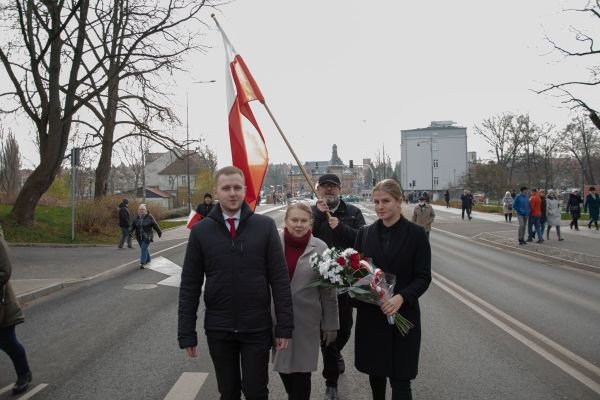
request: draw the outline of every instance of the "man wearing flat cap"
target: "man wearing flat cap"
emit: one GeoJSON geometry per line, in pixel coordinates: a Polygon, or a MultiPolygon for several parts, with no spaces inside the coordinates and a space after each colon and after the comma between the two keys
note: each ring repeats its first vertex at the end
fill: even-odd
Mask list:
{"type": "MultiPolygon", "coordinates": [[[[335,247],[342,250],[348,248],[353,247],[360,227],[365,226],[365,220],[360,209],[350,204],[345,203],[340,197],[341,183],[337,175],[328,173],[319,177],[317,190],[319,198],[316,205],[312,206],[313,220],[312,232],[314,236],[324,241],[328,247],[335,247]]],[[[336,340],[329,346],[321,345],[324,363],[323,375],[326,380],[326,400],[337,400],[337,383],[339,374],[344,372],[345,366],[341,351],[350,338],[353,321],[353,311],[347,294],[338,295],[339,322],[340,326],[336,340]]]]}

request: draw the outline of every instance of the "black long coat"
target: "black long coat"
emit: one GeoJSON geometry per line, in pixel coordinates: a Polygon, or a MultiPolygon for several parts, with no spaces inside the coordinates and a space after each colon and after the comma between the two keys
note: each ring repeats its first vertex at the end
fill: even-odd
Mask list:
{"type": "Polygon", "coordinates": [[[355,333],[355,366],[361,372],[382,377],[391,377],[404,380],[414,379],[417,375],[421,336],[420,311],[418,299],[427,289],[431,281],[431,251],[429,241],[423,228],[402,217],[392,228],[388,257],[384,255],[382,232],[385,228],[380,220],[360,230],[354,247],[372,259],[378,268],[396,275],[395,293],[402,295],[404,302],[398,312],[415,325],[406,336],[402,336],[394,325],[389,325],[386,317],[378,306],[357,301],[357,313],[355,333]],[[362,239],[366,233],[366,240],[362,239]]]}

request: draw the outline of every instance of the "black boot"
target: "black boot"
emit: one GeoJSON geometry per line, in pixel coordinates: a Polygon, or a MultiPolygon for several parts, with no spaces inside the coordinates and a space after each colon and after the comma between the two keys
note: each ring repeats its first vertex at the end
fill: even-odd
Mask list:
{"type": "Polygon", "coordinates": [[[29,384],[32,380],[32,376],[31,372],[27,372],[25,375],[19,376],[15,384],[12,389],[12,393],[13,395],[17,395],[23,393],[28,389],[29,385],[29,384]]]}

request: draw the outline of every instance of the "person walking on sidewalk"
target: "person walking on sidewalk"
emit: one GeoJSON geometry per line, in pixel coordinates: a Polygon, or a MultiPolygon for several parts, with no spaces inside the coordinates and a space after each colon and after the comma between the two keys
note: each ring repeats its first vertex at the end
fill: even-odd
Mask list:
{"type": "MultiPolygon", "coordinates": [[[[319,179],[317,188],[319,199],[312,208],[313,218],[313,235],[326,243],[328,247],[335,247],[339,249],[344,249],[353,247],[359,228],[365,225],[365,219],[360,209],[340,199],[341,183],[339,177],[334,174],[324,174],[319,179]]],[[[350,337],[353,323],[353,311],[348,293],[338,295],[339,322],[340,326],[336,340],[333,344],[321,346],[323,358],[323,376],[326,380],[326,400],[337,400],[337,386],[339,374],[345,372],[345,364],[341,352],[350,337]]]]}
{"type": "Polygon", "coordinates": [[[548,195],[546,199],[546,218],[547,226],[546,239],[550,239],[549,236],[552,226],[555,226],[559,242],[564,240],[561,236],[560,230],[561,214],[559,201],[556,195],[554,190],[550,189],[548,192],[548,195]]]}
{"type": "Polygon", "coordinates": [[[119,249],[122,249],[126,239],[128,248],[132,248],[132,238],[131,234],[129,230],[131,225],[131,219],[128,207],[128,199],[123,199],[119,206],[119,226],[121,230],[121,235],[118,246],[119,249]]]}
{"type": "Polygon", "coordinates": [[[228,166],[217,171],[215,178],[215,197],[219,200],[208,216],[195,224],[191,230],[184,259],[179,296],[178,321],[178,345],[190,357],[198,357],[197,317],[203,286],[205,290],[203,306],[204,321],[202,325],[207,339],[208,351],[212,360],[221,400],[240,400],[243,391],[245,400],[268,400],[269,354],[274,343],[276,352],[286,349],[294,328],[293,309],[288,270],[281,241],[274,220],[266,216],[256,214],[244,200],[246,194],[244,173],[236,167],[228,166]],[[272,302],[274,308],[276,325],[274,326],[271,311],[272,302]]]}
{"type": "Polygon", "coordinates": [[[514,198],[513,203],[513,209],[515,210],[518,220],[519,224],[518,233],[518,241],[521,246],[527,243],[524,239],[525,231],[527,227],[529,215],[530,215],[530,205],[528,197],[528,188],[524,186],[520,188],[520,193],[514,198]]]}
{"type": "Polygon", "coordinates": [[[427,235],[429,238],[432,223],[434,222],[435,214],[433,208],[430,204],[426,203],[426,200],[422,195],[419,199],[418,205],[414,207],[412,218],[412,222],[424,228],[427,235]]]}
{"type": "Polygon", "coordinates": [[[10,357],[17,375],[17,380],[12,389],[12,394],[17,395],[23,393],[27,390],[32,379],[31,371],[29,366],[25,349],[16,336],[15,327],[19,324],[24,322],[24,316],[10,282],[12,270],[12,265],[10,259],[8,246],[2,236],[0,236],[0,349],[10,357]]]}
{"type": "Polygon", "coordinates": [[[461,195],[462,211],[462,218],[464,221],[465,215],[465,211],[466,211],[468,218],[468,220],[472,220],[471,213],[472,208],[474,200],[474,199],[472,195],[469,190],[464,190],[463,194],[461,195]]]}
{"type": "Polygon", "coordinates": [[[450,195],[449,190],[446,190],[445,194],[444,195],[444,199],[446,204],[446,208],[450,208],[450,195]]]}
{"type": "Polygon", "coordinates": [[[160,239],[162,232],[160,227],[153,216],[148,212],[146,204],[140,204],[138,208],[138,214],[135,218],[131,226],[130,231],[131,232],[135,231],[136,238],[140,248],[140,269],[144,269],[144,265],[148,264],[151,260],[149,249],[150,243],[153,242],[153,230],[155,230],[160,239]]]}
{"type": "Polygon", "coordinates": [[[586,197],[586,201],[584,207],[584,212],[589,212],[589,219],[588,228],[591,229],[591,225],[594,224],[597,231],[599,230],[598,219],[599,221],[600,207],[600,196],[596,192],[595,187],[589,187],[589,192],[586,197]]]}
{"type": "Polygon", "coordinates": [[[318,369],[319,345],[322,341],[329,345],[335,342],[339,326],[336,288],[308,287],[308,285],[319,279],[319,274],[312,269],[309,261],[312,254],[322,254],[328,246],[321,240],[314,237],[311,232],[312,210],[305,202],[291,203],[286,210],[284,231],[280,236],[284,249],[286,262],[288,269],[292,295],[294,323],[294,339],[289,341],[287,349],[274,353],[273,370],[279,372],[289,399],[296,400],[311,400],[311,372],[318,369]]]}
{"type": "Polygon", "coordinates": [[[579,232],[578,224],[578,220],[581,215],[581,204],[583,201],[580,195],[578,190],[574,190],[569,196],[566,208],[571,215],[572,219],[570,223],[570,229],[576,228],[574,229],[579,232]]]}
{"type": "Polygon", "coordinates": [[[512,222],[512,220],[513,196],[512,198],[510,191],[506,191],[505,195],[503,199],[503,211],[505,218],[505,222],[512,222]]]}
{"type": "Polygon", "coordinates": [[[546,192],[544,189],[540,189],[538,193],[541,201],[541,210],[540,223],[541,239],[543,239],[543,235],[545,231],[547,218],[547,203],[546,192]]]}
{"type": "Polygon", "coordinates": [[[527,241],[531,242],[536,234],[538,239],[536,243],[541,243],[544,241],[542,231],[541,233],[540,221],[542,213],[541,203],[541,199],[536,188],[530,190],[532,191],[531,195],[529,199],[530,207],[530,213],[528,225],[528,237],[527,241]]]}
{"type": "Polygon", "coordinates": [[[401,209],[400,185],[392,179],[384,179],[373,188],[373,201],[378,220],[360,230],[354,247],[367,257],[372,258],[374,264],[384,272],[395,274],[396,280],[392,296],[380,306],[357,301],[357,318],[355,334],[355,365],[358,371],[368,374],[373,400],[385,400],[388,379],[391,385],[393,400],[412,400],[411,381],[417,376],[421,341],[421,328],[419,299],[429,287],[431,280],[431,250],[429,241],[421,228],[404,218],[401,209]],[[415,325],[404,337],[395,326],[388,323],[387,316],[393,316],[398,312],[415,325]]]}

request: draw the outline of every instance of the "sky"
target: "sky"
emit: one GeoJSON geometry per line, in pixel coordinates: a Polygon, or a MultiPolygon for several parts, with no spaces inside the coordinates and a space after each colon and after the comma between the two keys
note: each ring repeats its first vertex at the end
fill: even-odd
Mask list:
{"type": "MultiPolygon", "coordinates": [[[[186,97],[189,102],[189,131],[192,138],[204,137],[207,145],[217,152],[219,166],[231,164],[225,91],[225,58],[221,37],[209,15],[213,11],[238,52],[245,60],[271,109],[300,159],[304,161],[330,159],[332,145],[337,143],[339,156],[347,163],[351,158],[356,165],[384,150],[393,162],[400,160],[400,130],[426,127],[434,120],[450,120],[468,128],[468,151],[476,151],[479,158],[491,158],[486,144],[474,134],[473,127],[485,118],[504,112],[529,113],[534,122],[549,122],[564,127],[573,115],[557,98],[533,93],[545,84],[564,78],[587,78],[582,61],[566,60],[551,52],[546,35],[569,44],[573,36],[568,30],[569,21],[580,21],[588,17],[562,11],[567,5],[582,4],[584,0],[514,0],[404,1],[376,0],[369,2],[350,0],[237,0],[216,10],[206,9],[200,17],[208,24],[203,41],[209,48],[207,53],[190,55],[185,66],[190,71],[176,75],[174,108],[184,123],[174,135],[182,140],[186,133],[186,97]],[[211,80],[215,83],[193,83],[211,80]]],[[[259,103],[254,108],[266,141],[271,163],[293,162],[292,156],[259,103]]],[[[35,154],[22,145],[27,160],[35,160],[35,154]]]]}

